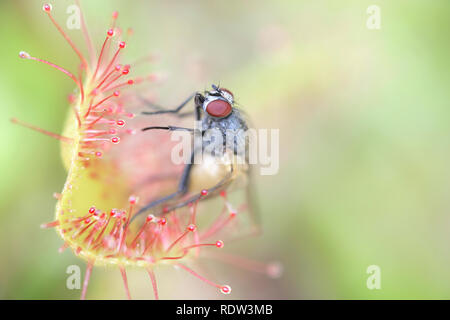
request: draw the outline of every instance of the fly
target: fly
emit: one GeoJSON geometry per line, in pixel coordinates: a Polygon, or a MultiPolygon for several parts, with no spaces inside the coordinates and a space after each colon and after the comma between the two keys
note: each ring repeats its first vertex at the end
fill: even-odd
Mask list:
{"type": "Polygon", "coordinates": [[[158,107],[158,110],[150,112],[142,112],[146,115],[175,114],[182,116],[180,112],[193,98],[195,106],[195,119],[201,123],[201,127],[197,129],[174,126],[151,126],[143,128],[142,131],[156,130],[179,131],[187,131],[191,133],[198,129],[203,138],[210,130],[221,133],[222,138],[215,141],[202,142],[201,148],[195,146],[190,156],[190,162],[185,164],[175,192],[164,197],[152,201],[144,206],[134,215],[133,219],[150,209],[160,206],[185,195],[189,192],[189,188],[197,179],[201,180],[202,176],[209,175],[216,179],[215,183],[209,188],[201,188],[202,192],[183,201],[164,208],[154,215],[158,216],[191,203],[203,197],[216,195],[219,191],[225,189],[235,178],[243,176],[246,180],[249,172],[247,150],[248,152],[246,133],[248,126],[241,111],[235,107],[234,97],[231,91],[212,85],[212,90],[203,93],[198,92],[192,95],[176,108],[172,109],[162,109],[158,107]],[[199,152],[203,152],[207,147],[211,150],[219,150],[223,153],[213,151],[211,155],[202,155],[216,157],[220,154],[231,154],[240,158],[239,165],[233,160],[220,168],[227,170],[219,179],[218,175],[212,174],[211,166],[204,168],[205,162],[208,162],[208,158],[204,158],[201,164],[194,163],[194,159],[199,152]],[[233,142],[229,148],[230,131],[233,136],[233,142]]]}

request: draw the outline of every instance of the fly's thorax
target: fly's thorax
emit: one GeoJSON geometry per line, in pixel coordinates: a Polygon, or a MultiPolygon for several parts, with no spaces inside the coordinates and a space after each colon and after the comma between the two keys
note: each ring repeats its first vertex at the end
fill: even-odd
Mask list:
{"type": "Polygon", "coordinates": [[[219,153],[222,157],[226,150],[231,150],[236,154],[245,157],[246,143],[246,132],[248,129],[247,125],[241,116],[238,110],[234,109],[232,113],[226,118],[219,119],[206,115],[202,122],[203,142],[203,151],[210,150],[216,150],[211,153],[215,154],[219,153]]]}

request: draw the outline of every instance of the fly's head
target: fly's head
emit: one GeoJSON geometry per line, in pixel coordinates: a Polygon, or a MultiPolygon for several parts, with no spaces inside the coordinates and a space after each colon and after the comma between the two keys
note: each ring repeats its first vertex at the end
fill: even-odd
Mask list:
{"type": "Polygon", "coordinates": [[[229,117],[233,112],[234,98],[233,94],[229,90],[212,85],[212,90],[206,91],[204,96],[199,93],[196,95],[195,100],[197,106],[201,106],[206,115],[214,119],[218,120],[229,117]]]}

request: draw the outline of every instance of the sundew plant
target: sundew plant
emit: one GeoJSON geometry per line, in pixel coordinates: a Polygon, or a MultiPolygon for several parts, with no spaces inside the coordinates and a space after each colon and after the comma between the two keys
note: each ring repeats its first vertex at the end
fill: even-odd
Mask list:
{"type": "Polygon", "coordinates": [[[232,200],[227,188],[220,189],[214,206],[203,206],[213,190],[204,187],[198,194],[190,194],[183,200],[185,205],[177,207],[163,207],[163,214],[149,214],[135,223],[131,223],[132,217],[141,207],[173,186],[175,177],[180,174],[180,167],[167,165],[172,143],[165,133],[147,133],[140,131],[149,121],[158,124],[163,117],[146,118],[141,115],[144,101],[141,94],[158,79],[155,74],[139,75],[139,68],[142,63],[148,63],[149,59],[138,57],[135,62],[125,61],[122,56],[132,38],[132,30],[118,27],[118,12],[112,12],[111,24],[105,31],[103,41],[97,44],[91,37],[85,20],[81,15],[81,28],[85,41],[83,46],[74,43],[52,14],[52,4],[44,4],[43,11],[68,45],[73,49],[74,59],[79,59],[78,70],[70,70],[25,51],[19,53],[20,58],[41,63],[59,71],[61,75],[74,83],[75,89],[69,96],[67,116],[62,134],[53,133],[21,120],[12,118],[13,122],[60,140],[61,157],[68,175],[61,192],[55,194],[56,201],[55,217],[52,222],[43,224],[42,228],[54,228],[63,240],[60,252],[68,248],[87,263],[81,296],[81,300],[86,298],[90,276],[95,266],[117,266],[122,277],[127,297],[131,298],[126,271],[127,267],[143,268],[147,271],[154,290],[154,298],[159,299],[154,266],[163,264],[185,270],[187,276],[193,276],[217,289],[221,294],[230,294],[232,290],[229,283],[216,283],[205,276],[193,266],[201,262],[200,257],[211,257],[223,264],[230,264],[275,277],[281,271],[276,263],[265,264],[224,252],[224,247],[229,240],[240,241],[248,235],[252,235],[258,227],[251,224],[249,203],[244,198],[232,200]]]}

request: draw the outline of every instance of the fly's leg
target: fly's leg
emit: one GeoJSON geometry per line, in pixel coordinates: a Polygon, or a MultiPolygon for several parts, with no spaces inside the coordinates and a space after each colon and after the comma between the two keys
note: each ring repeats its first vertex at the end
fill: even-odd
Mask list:
{"type": "Polygon", "coordinates": [[[191,95],[177,107],[173,109],[165,109],[162,107],[158,105],[154,104],[149,101],[142,98],[140,99],[142,100],[149,106],[158,110],[150,112],[146,111],[142,112],[142,114],[147,115],[154,115],[161,114],[172,113],[176,114],[186,106],[190,100],[200,94],[196,93],[191,95]]]}
{"type": "Polygon", "coordinates": [[[178,114],[188,103],[194,97],[196,120],[200,120],[201,118],[202,106],[205,99],[203,95],[198,92],[190,96],[177,107],[173,109],[165,109],[146,100],[143,101],[149,106],[158,110],[151,112],[144,111],[142,114],[147,115],[168,114],[170,113],[172,114],[176,114],[181,117],[183,117],[192,114],[190,113],[178,114]]]}
{"type": "MultiPolygon", "coordinates": [[[[161,106],[156,104],[144,97],[140,95],[137,95],[138,99],[142,102],[148,107],[155,110],[165,110],[165,108],[161,106]]],[[[192,96],[189,96],[189,100],[191,97],[192,96]]]]}
{"type": "Polygon", "coordinates": [[[177,113],[184,108],[193,97],[194,99],[195,94],[191,94],[190,96],[177,107],[173,109],[166,109],[149,101],[144,99],[145,98],[141,98],[146,104],[147,105],[157,110],[152,112],[148,112],[146,111],[142,112],[142,114],[149,115],[161,114],[168,113],[177,113]]]}
{"type": "Polygon", "coordinates": [[[180,180],[177,191],[169,195],[151,202],[147,205],[142,208],[132,217],[131,222],[138,216],[144,212],[152,208],[165,202],[175,198],[184,194],[187,192],[190,174],[193,165],[194,155],[194,151],[191,155],[191,160],[184,168],[180,180]]]}
{"type": "MultiPolygon", "coordinates": [[[[131,222],[139,215],[144,212],[157,205],[163,203],[186,193],[189,179],[190,172],[192,167],[192,161],[191,164],[186,165],[181,178],[178,190],[172,194],[160,199],[154,201],[142,208],[132,217],[131,222]]],[[[195,195],[182,202],[172,206],[165,208],[165,210],[156,213],[155,216],[160,216],[166,213],[182,207],[186,206],[191,203],[193,203],[206,196],[200,194],[199,195],[195,195]]],[[[233,173],[233,167],[231,164],[230,172],[220,181],[215,185],[208,189],[204,189],[210,194],[224,187],[228,184],[232,177],[233,173]]],[[[194,153],[193,152],[191,160],[193,160],[194,153]]]]}
{"type": "MultiPolygon", "coordinates": [[[[182,195],[186,193],[188,186],[190,174],[193,165],[195,150],[191,153],[191,160],[189,164],[186,164],[181,177],[177,191],[167,196],[154,201],[153,201],[139,210],[132,218],[130,222],[131,222],[138,216],[144,212],[158,205],[182,195]]],[[[143,112],[143,114],[150,115],[169,113],[177,113],[194,97],[196,98],[194,99],[196,110],[196,120],[201,120],[202,105],[205,99],[200,93],[196,93],[183,102],[181,105],[174,109],[170,110],[159,110],[152,112],[143,112]]],[[[188,128],[179,127],[171,126],[152,126],[141,129],[143,131],[156,129],[172,131],[180,130],[185,131],[194,132],[194,129],[188,128]]]]}
{"type": "MultiPolygon", "coordinates": [[[[158,105],[157,105],[143,97],[140,96],[138,97],[146,106],[158,111],[161,111],[168,110],[163,107],[158,105]]],[[[180,118],[191,116],[195,113],[191,111],[188,112],[182,113],[175,113],[176,116],[180,118]]],[[[185,101],[180,105],[183,106],[188,102],[185,101]]],[[[193,98],[190,96],[187,101],[188,101],[193,98]]],[[[178,108],[181,106],[177,107],[178,108]]]]}
{"type": "Polygon", "coordinates": [[[194,129],[190,128],[179,127],[173,126],[149,126],[151,127],[146,127],[140,130],[144,131],[156,129],[162,130],[175,131],[185,131],[194,132],[194,129]]]}
{"type": "MultiPolygon", "coordinates": [[[[157,214],[158,216],[163,214],[186,206],[197,201],[201,198],[205,198],[205,196],[200,194],[193,196],[182,202],[172,206],[166,208],[165,212],[160,212],[157,214]]],[[[226,186],[230,181],[232,177],[233,173],[233,167],[231,164],[230,172],[220,181],[215,185],[209,189],[205,189],[208,193],[208,195],[214,193],[214,192],[219,190],[226,186]]]]}

